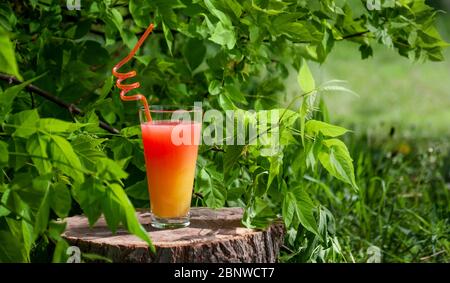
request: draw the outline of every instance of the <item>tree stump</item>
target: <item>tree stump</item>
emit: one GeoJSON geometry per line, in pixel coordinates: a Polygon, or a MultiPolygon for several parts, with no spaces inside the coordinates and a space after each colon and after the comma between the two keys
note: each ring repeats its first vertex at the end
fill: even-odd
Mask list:
{"type": "Polygon", "coordinates": [[[276,221],[265,230],[257,230],[244,228],[240,222],[244,211],[240,208],[224,208],[215,210],[207,208],[191,208],[191,223],[189,227],[169,230],[161,230],[151,227],[150,213],[145,211],[137,212],[140,221],[149,233],[156,248],[156,255],[150,252],[145,242],[123,229],[118,229],[115,235],[110,232],[103,217],[90,229],[86,216],[76,216],[67,218],[67,228],[62,236],[72,245],[79,247],[82,252],[99,254],[109,258],[115,262],[160,262],[183,263],[187,262],[208,263],[225,263],[248,262],[265,263],[277,261],[279,250],[284,238],[284,227],[282,223],[276,221]]]}

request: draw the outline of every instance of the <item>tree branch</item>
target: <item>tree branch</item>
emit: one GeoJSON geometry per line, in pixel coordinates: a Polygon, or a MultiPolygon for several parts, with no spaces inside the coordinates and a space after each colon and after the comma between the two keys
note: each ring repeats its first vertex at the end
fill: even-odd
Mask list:
{"type": "MultiPolygon", "coordinates": [[[[27,90],[36,94],[56,104],[61,107],[66,108],[71,114],[78,115],[84,115],[83,111],[74,104],[66,102],[60,98],[32,84],[26,86],[27,90]]],[[[22,82],[14,76],[8,75],[0,72],[0,80],[6,81],[10,84],[16,85],[22,83],[22,82]]],[[[104,122],[100,120],[99,126],[109,132],[114,134],[118,134],[119,130],[104,122]]]]}
{"type": "Polygon", "coordinates": [[[367,30],[353,34],[346,35],[342,37],[342,40],[351,38],[355,37],[359,37],[364,35],[370,32],[369,30],[367,30]]]}

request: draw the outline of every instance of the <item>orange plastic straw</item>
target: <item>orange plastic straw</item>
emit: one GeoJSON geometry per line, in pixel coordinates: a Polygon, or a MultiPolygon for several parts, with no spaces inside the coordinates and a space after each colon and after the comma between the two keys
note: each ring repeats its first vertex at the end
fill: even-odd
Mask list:
{"type": "Polygon", "coordinates": [[[145,40],[152,31],[155,26],[151,23],[136,44],[130,53],[117,64],[113,67],[112,72],[115,77],[117,77],[117,81],[116,84],[119,89],[121,89],[120,96],[123,101],[133,101],[140,100],[144,107],[145,114],[148,121],[152,121],[147,100],[145,96],[141,94],[126,96],[127,93],[132,90],[140,87],[140,83],[136,82],[131,84],[122,84],[122,80],[123,81],[129,78],[135,77],[137,74],[135,70],[125,73],[120,73],[116,71],[129,61],[130,61],[145,40]]]}

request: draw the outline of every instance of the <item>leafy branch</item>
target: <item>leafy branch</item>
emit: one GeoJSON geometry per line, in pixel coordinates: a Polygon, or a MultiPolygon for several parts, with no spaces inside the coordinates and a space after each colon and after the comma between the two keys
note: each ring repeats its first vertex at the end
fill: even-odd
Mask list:
{"type": "MultiPolygon", "coordinates": [[[[29,91],[38,95],[54,103],[59,106],[67,109],[71,114],[76,115],[84,115],[84,112],[73,103],[69,103],[54,95],[32,84],[28,84],[25,88],[29,91]]],[[[0,73],[0,80],[7,81],[9,84],[18,85],[24,82],[18,79],[14,76],[2,73],[0,73]]],[[[112,134],[117,134],[121,132],[107,123],[103,121],[99,121],[99,126],[112,134]]]]}

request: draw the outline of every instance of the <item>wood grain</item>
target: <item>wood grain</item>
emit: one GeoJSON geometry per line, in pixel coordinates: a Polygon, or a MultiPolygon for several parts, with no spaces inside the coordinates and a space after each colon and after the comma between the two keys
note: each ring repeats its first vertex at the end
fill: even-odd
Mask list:
{"type": "Polygon", "coordinates": [[[145,242],[123,229],[119,229],[115,234],[110,232],[103,217],[90,229],[87,218],[83,216],[76,216],[67,218],[67,228],[62,236],[72,245],[78,246],[82,252],[95,253],[111,258],[115,262],[233,262],[256,262],[261,263],[276,262],[284,235],[284,229],[282,223],[274,223],[265,230],[256,230],[243,227],[241,221],[243,212],[241,208],[224,208],[215,210],[207,208],[191,208],[191,226],[184,228],[165,230],[159,230],[151,227],[150,213],[145,211],[137,211],[138,218],[149,233],[157,250],[157,254],[151,254],[145,242]]]}

